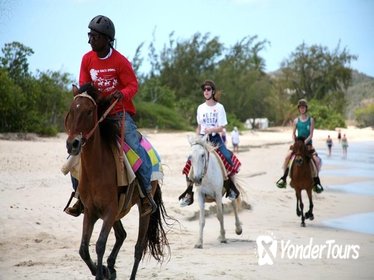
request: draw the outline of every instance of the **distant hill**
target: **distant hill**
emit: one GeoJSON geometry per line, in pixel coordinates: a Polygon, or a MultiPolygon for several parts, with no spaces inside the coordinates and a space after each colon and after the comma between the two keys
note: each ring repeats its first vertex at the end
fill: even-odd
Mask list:
{"type": "Polygon", "coordinates": [[[354,119],[354,113],[355,109],[361,106],[365,103],[369,102],[374,104],[374,78],[367,75],[359,72],[353,69],[352,76],[352,84],[348,88],[346,95],[347,104],[348,103],[346,111],[346,117],[351,120],[354,119]]]}

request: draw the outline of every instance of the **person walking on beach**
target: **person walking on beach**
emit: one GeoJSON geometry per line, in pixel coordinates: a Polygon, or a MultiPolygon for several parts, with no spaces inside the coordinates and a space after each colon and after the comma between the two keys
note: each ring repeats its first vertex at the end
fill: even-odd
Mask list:
{"type": "MultiPolygon", "coordinates": [[[[314,129],[314,119],[308,115],[308,105],[306,99],[300,99],[297,106],[300,114],[293,122],[293,127],[292,136],[295,143],[296,137],[301,137],[305,138],[305,143],[312,157],[313,172],[314,186],[313,190],[317,193],[320,193],[324,190],[321,184],[320,179],[318,174],[320,169],[321,163],[320,159],[318,155],[312,145],[312,141],[314,129]]],[[[288,175],[290,166],[289,165],[292,155],[292,145],[286,156],[283,166],[284,171],[284,175],[275,183],[278,188],[286,188],[287,182],[286,180],[288,175]]]]}
{"type": "Polygon", "coordinates": [[[239,146],[240,138],[239,140],[240,136],[238,135],[240,135],[237,127],[234,127],[233,131],[231,133],[231,137],[233,148],[233,152],[235,153],[239,153],[239,146]]]}
{"type": "Polygon", "coordinates": [[[346,159],[347,158],[347,154],[348,142],[346,135],[344,134],[342,139],[341,142],[343,153],[343,159],[346,159]]]}
{"type": "Polygon", "coordinates": [[[341,143],[341,137],[342,139],[341,135],[341,131],[339,128],[338,132],[338,136],[337,136],[339,143],[340,145],[341,143]]]}
{"type": "Polygon", "coordinates": [[[328,149],[328,156],[331,157],[332,148],[333,144],[333,143],[332,139],[329,134],[328,137],[326,141],[326,142],[328,149]]]}

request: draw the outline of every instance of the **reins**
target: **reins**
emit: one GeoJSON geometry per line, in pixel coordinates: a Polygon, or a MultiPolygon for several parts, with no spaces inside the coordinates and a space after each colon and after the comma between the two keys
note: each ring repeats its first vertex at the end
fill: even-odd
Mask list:
{"type": "MultiPolygon", "coordinates": [[[[97,122],[97,104],[93,98],[85,92],[84,92],[80,94],[79,94],[74,97],[74,100],[79,97],[84,97],[89,99],[95,106],[95,124],[93,128],[85,135],[82,135],[86,141],[91,137],[98,126],[106,117],[109,113],[114,107],[118,101],[118,99],[117,99],[111,104],[97,122]]],[[[123,117],[121,121],[121,148],[123,151],[124,141],[124,135],[125,113],[123,108],[123,117]]],[[[120,159],[123,160],[123,153],[120,153],[120,159]]],[[[86,142],[84,142],[82,146],[84,146],[86,142]]]]}

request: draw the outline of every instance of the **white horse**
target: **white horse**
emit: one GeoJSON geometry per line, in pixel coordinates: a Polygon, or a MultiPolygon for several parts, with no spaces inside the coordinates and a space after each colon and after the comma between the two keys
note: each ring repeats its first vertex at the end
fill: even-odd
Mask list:
{"type": "MultiPolygon", "coordinates": [[[[190,179],[196,184],[198,200],[200,210],[199,221],[200,228],[199,231],[199,237],[195,246],[195,248],[203,248],[203,231],[205,224],[205,202],[216,202],[217,210],[217,217],[220,223],[220,232],[219,239],[221,243],[227,243],[225,234],[223,214],[222,197],[224,193],[224,175],[221,166],[217,157],[213,151],[215,148],[212,144],[207,141],[207,136],[202,137],[195,137],[189,136],[188,139],[191,146],[191,174],[190,179]]],[[[242,231],[241,223],[238,216],[238,209],[241,202],[240,196],[231,203],[235,214],[236,235],[240,235],[242,231]]]]}

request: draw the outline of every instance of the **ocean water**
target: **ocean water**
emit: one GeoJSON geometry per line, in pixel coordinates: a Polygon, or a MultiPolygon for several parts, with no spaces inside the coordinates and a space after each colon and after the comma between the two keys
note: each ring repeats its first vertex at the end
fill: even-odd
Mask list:
{"type": "MultiPolygon", "coordinates": [[[[323,175],[336,176],[341,178],[348,177],[360,177],[360,179],[364,178],[364,180],[345,184],[333,185],[326,186],[327,191],[344,192],[373,197],[373,204],[374,202],[374,141],[370,142],[357,142],[349,143],[349,145],[346,160],[342,156],[342,151],[341,147],[338,143],[334,144],[332,151],[332,156],[328,157],[327,152],[327,148],[323,150],[318,150],[318,152],[323,164],[320,176],[323,182],[323,175]],[[333,170],[327,170],[323,168],[329,165],[335,166],[333,170]]],[[[365,233],[374,235],[374,212],[366,213],[355,214],[325,221],[322,223],[328,226],[341,229],[365,233]]]]}

